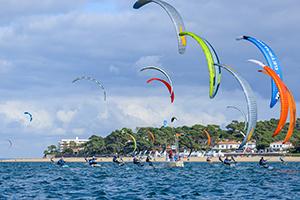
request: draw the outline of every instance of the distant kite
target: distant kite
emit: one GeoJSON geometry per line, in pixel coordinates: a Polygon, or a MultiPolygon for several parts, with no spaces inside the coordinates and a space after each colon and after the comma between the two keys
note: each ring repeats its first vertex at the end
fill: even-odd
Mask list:
{"type": "Polygon", "coordinates": [[[83,77],[79,77],[73,80],[72,83],[74,83],[81,80],[87,80],[95,83],[103,90],[104,94],[104,101],[106,101],[106,92],[104,87],[99,81],[94,78],[86,76],[81,76],[83,77]]]}
{"type": "Polygon", "coordinates": [[[25,113],[24,111],[24,114],[29,116],[30,123],[33,119],[32,114],[26,111],[25,113]]]}

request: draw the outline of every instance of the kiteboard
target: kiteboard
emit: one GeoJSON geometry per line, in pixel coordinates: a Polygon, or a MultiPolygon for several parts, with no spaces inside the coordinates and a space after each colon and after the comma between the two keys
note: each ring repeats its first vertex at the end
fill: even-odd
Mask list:
{"type": "Polygon", "coordinates": [[[99,164],[94,164],[89,166],[93,167],[101,167],[101,165],[99,164]]]}

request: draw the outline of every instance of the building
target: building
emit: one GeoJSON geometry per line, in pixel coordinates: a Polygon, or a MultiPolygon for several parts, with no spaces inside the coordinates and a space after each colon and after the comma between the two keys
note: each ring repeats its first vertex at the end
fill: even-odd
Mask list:
{"type": "Polygon", "coordinates": [[[59,142],[59,148],[61,152],[68,148],[71,148],[74,152],[75,153],[81,150],[82,150],[82,145],[90,140],[86,139],[80,139],[77,137],[74,139],[61,139],[59,142]]]}
{"type": "Polygon", "coordinates": [[[213,149],[218,150],[234,150],[238,149],[241,143],[236,141],[231,140],[227,140],[225,141],[221,141],[217,142],[215,146],[214,145],[213,149]]]}
{"type": "Polygon", "coordinates": [[[242,148],[244,148],[244,152],[247,153],[254,153],[256,150],[256,141],[251,141],[247,142],[245,146],[242,148]]]}
{"type": "Polygon", "coordinates": [[[291,144],[293,143],[287,142],[284,144],[283,145],[283,141],[276,141],[278,142],[274,142],[270,144],[270,150],[273,151],[281,152],[286,151],[289,149],[293,148],[295,147],[291,144]]]}

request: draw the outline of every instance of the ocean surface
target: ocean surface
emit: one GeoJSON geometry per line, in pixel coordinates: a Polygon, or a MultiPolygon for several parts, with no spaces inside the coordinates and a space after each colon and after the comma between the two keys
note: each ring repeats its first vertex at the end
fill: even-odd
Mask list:
{"type": "Polygon", "coordinates": [[[270,163],[275,168],[271,169],[260,168],[256,163],[239,163],[234,167],[225,166],[219,163],[210,164],[208,163],[185,163],[185,168],[168,168],[165,163],[155,163],[155,169],[149,166],[139,167],[130,163],[121,167],[117,166],[112,163],[103,163],[101,167],[97,168],[93,168],[83,163],[68,163],[69,168],[62,168],[50,163],[0,163],[0,199],[114,199],[226,199],[300,199],[300,163],[289,163],[286,165],[279,163],[270,163]]]}

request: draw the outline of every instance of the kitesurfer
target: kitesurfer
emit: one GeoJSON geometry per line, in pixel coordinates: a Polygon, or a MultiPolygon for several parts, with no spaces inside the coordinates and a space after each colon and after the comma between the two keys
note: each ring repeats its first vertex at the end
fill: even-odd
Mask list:
{"type": "Polygon", "coordinates": [[[150,155],[148,155],[146,159],[146,162],[150,164],[148,165],[154,167],[152,162],[151,159],[150,155]]]}
{"type": "Polygon", "coordinates": [[[143,165],[139,159],[135,156],[133,158],[133,163],[139,166],[143,166],[143,165]]]}
{"type": "Polygon", "coordinates": [[[281,157],[279,157],[279,161],[280,160],[282,164],[286,164],[286,161],[281,157]]]}
{"type": "Polygon", "coordinates": [[[231,157],[230,159],[227,155],[226,157],[223,161],[221,157],[219,157],[219,160],[225,165],[231,166],[231,165],[236,163],[235,159],[231,156],[231,157]]]}
{"type": "Polygon", "coordinates": [[[259,165],[265,168],[268,168],[269,166],[267,162],[268,161],[263,158],[265,157],[261,157],[260,162],[259,160],[259,165]]]}
{"type": "Polygon", "coordinates": [[[121,159],[117,153],[113,156],[113,162],[119,165],[120,166],[124,165],[124,163],[122,159],[121,159]]]}
{"type": "Polygon", "coordinates": [[[173,161],[174,157],[173,159],[173,152],[174,151],[170,150],[168,156],[169,160],[172,161],[173,161]]]}
{"type": "Polygon", "coordinates": [[[85,158],[86,162],[91,166],[94,167],[98,165],[97,160],[98,159],[94,156],[90,159],[85,158]]]}
{"type": "Polygon", "coordinates": [[[209,155],[206,160],[207,162],[211,162],[211,157],[209,155]]]}
{"type": "MultiPolygon", "coordinates": [[[[63,157],[61,157],[56,163],[58,166],[62,167],[67,163],[65,162],[63,157]]],[[[54,163],[56,162],[52,159],[54,158],[51,158],[51,162],[54,163]]]]}

